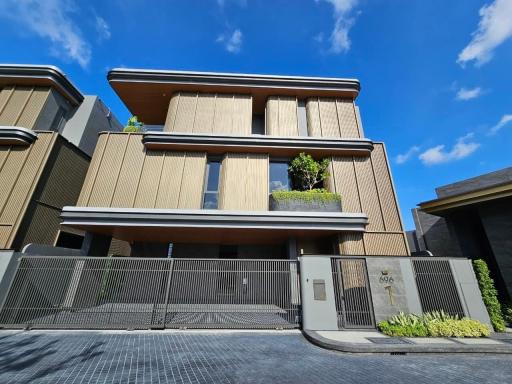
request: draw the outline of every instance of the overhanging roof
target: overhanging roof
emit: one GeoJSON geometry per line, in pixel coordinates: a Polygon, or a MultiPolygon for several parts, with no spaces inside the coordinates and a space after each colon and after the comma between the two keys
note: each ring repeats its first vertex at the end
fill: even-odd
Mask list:
{"type": "Polygon", "coordinates": [[[250,211],[202,210],[118,208],[88,207],[64,207],[61,214],[63,220],[62,225],[69,226],[96,233],[108,234],[120,239],[130,241],[146,241],[204,243],[230,242],[235,244],[283,241],[291,236],[315,237],[338,233],[342,231],[364,232],[368,220],[366,215],[359,213],[333,212],[296,212],[250,211]]]}
{"type": "Polygon", "coordinates": [[[33,131],[29,129],[15,126],[0,126],[0,145],[5,145],[14,146],[19,145],[26,146],[32,144],[37,138],[37,134],[33,131]]]}
{"type": "Polygon", "coordinates": [[[113,88],[131,112],[147,124],[164,124],[171,94],[177,91],[204,92],[213,93],[244,93],[253,95],[253,105],[255,110],[263,111],[266,99],[272,95],[307,97],[342,97],[355,99],[359,93],[360,87],[359,80],[353,79],[322,77],[283,76],[269,75],[181,71],[116,68],[109,71],[107,78],[113,88]]]}
{"type": "Polygon", "coordinates": [[[420,203],[419,205],[422,210],[428,213],[436,215],[442,215],[453,209],[480,203],[512,196],[512,183],[508,182],[502,184],[469,192],[428,201],[420,203]]]}
{"type": "Polygon", "coordinates": [[[58,67],[49,65],[33,65],[11,64],[0,64],[0,85],[49,86],[53,87],[74,105],[78,105],[83,101],[84,97],[82,93],[77,88],[58,67]]]}
{"type": "Polygon", "coordinates": [[[283,137],[262,135],[242,136],[185,133],[151,132],[145,132],[142,141],[147,148],[165,150],[188,151],[205,151],[211,154],[222,154],[228,152],[259,153],[267,153],[273,156],[295,156],[301,152],[307,152],[312,155],[321,157],[350,155],[355,156],[369,156],[374,144],[368,139],[352,139],[301,137],[283,137]]]}

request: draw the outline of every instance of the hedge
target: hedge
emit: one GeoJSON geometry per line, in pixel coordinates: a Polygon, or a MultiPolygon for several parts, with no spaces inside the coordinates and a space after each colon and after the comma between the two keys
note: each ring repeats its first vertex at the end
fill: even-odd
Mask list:
{"type": "Polygon", "coordinates": [[[280,201],[299,200],[307,202],[324,202],[341,201],[341,196],[338,194],[329,192],[324,189],[312,189],[314,190],[302,191],[276,191],[272,192],[272,196],[276,201],[280,201]]]}
{"type": "Polygon", "coordinates": [[[497,291],[494,284],[494,280],[490,276],[489,270],[485,261],[481,259],[473,260],[473,266],[479,286],[482,296],[483,301],[486,307],[493,327],[495,331],[500,332],[505,331],[505,322],[502,314],[502,310],[497,295],[497,291]]]}

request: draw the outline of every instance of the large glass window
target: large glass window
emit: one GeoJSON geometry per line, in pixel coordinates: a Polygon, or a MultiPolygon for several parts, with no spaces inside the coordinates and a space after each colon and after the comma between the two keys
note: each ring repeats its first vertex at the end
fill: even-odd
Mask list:
{"type": "Polygon", "coordinates": [[[218,209],[218,195],[219,183],[221,164],[220,160],[208,160],[207,164],[206,177],[206,181],[204,193],[203,204],[203,209],[218,209]]]}
{"type": "Polygon", "coordinates": [[[287,161],[271,161],[269,167],[269,191],[270,193],[274,191],[283,190],[287,191],[291,189],[291,182],[288,170],[289,164],[287,161]]]}

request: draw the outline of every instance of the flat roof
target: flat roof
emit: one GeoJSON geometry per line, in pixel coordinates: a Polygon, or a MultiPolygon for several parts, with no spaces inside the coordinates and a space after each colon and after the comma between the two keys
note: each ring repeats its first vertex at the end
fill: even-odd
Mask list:
{"type": "Polygon", "coordinates": [[[452,195],[420,203],[419,205],[422,210],[428,213],[442,216],[444,214],[453,209],[493,200],[504,198],[512,197],[512,182],[505,182],[500,184],[473,190],[466,192],[452,195]]]}
{"type": "Polygon", "coordinates": [[[139,116],[140,120],[147,124],[164,124],[171,94],[178,91],[191,92],[252,94],[253,98],[253,109],[260,112],[264,110],[265,101],[270,95],[295,96],[300,98],[313,97],[338,97],[355,99],[360,92],[360,84],[357,79],[343,78],[270,75],[231,73],[203,72],[167,70],[115,68],[108,72],[107,79],[115,91],[123,101],[132,114],[139,116]]]}
{"type": "Polygon", "coordinates": [[[0,64],[0,86],[13,85],[36,86],[49,86],[53,87],[74,105],[78,105],[83,101],[84,96],[74,84],[69,79],[61,69],[55,66],[49,65],[36,65],[14,64],[0,64]]]}

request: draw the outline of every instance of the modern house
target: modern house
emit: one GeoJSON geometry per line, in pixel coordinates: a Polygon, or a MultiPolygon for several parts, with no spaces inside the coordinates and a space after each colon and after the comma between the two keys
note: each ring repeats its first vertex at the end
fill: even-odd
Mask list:
{"type": "Polygon", "coordinates": [[[416,228],[412,236],[411,250],[416,251],[430,250],[434,256],[449,257],[464,257],[472,259],[482,258],[487,261],[498,287],[503,300],[512,301],[512,166],[501,170],[436,188],[437,199],[420,203],[418,208],[412,211],[416,228]]]}
{"type": "Polygon", "coordinates": [[[2,65],[0,67],[0,249],[20,250],[30,243],[67,246],[80,248],[82,237],[78,231],[60,230],[60,211],[65,205],[76,204],[97,139],[98,131],[121,130],[122,126],[97,96],[84,96],[65,75],[60,69],[52,66],[20,65],[2,65]]]}
{"type": "Polygon", "coordinates": [[[405,256],[409,254],[384,145],[365,137],[358,108],[355,103],[360,87],[358,80],[348,79],[121,69],[114,69],[107,74],[109,82],[131,112],[146,124],[160,130],[134,134],[107,132],[101,133],[78,203],[62,210],[63,226],[85,231],[96,239],[94,249],[97,255],[105,255],[111,238],[125,242],[125,256],[159,257],[262,258],[293,259],[302,254],[363,255],[384,255],[405,256]],[[290,160],[303,151],[318,159],[329,158],[329,177],[322,187],[341,195],[343,210],[336,212],[273,211],[268,198],[273,191],[291,189],[288,167],[290,160]]]}
{"type": "Polygon", "coordinates": [[[351,328],[375,328],[377,322],[400,312],[419,313],[441,309],[453,315],[468,316],[490,323],[469,260],[410,258],[384,145],[365,137],[356,99],[361,85],[354,79],[187,72],[158,70],[116,69],[109,72],[108,81],[132,114],[145,123],[145,132],[101,132],[77,201],[64,204],[61,212],[62,230],[85,234],[79,251],[73,250],[42,249],[29,255],[7,254],[0,290],[0,327],[118,328],[297,328],[312,330],[333,330],[351,328]],[[287,192],[297,186],[296,158],[320,161],[323,177],[308,185],[323,189],[319,192],[287,192]]]}

